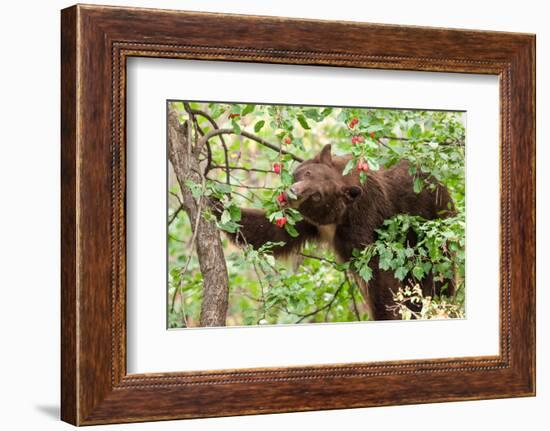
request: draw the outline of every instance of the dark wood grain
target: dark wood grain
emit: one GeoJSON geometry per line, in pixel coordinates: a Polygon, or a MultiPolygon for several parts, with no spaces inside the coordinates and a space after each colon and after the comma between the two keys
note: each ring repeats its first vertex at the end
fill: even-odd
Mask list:
{"type": "Polygon", "coordinates": [[[76,197],[76,107],[76,65],[77,61],[76,40],[76,8],[67,9],[62,15],[61,28],[61,182],[61,253],[62,257],[61,276],[62,289],[61,294],[61,311],[62,315],[61,336],[61,416],[63,420],[72,423],[77,423],[77,407],[78,403],[77,388],[77,333],[76,264],[76,214],[77,210],[76,197]]]}
{"type": "Polygon", "coordinates": [[[260,17],[91,6],[76,6],[62,11],[62,411],[62,419],[75,425],[356,407],[533,395],[535,391],[535,184],[534,100],[535,40],[533,35],[260,17]],[[493,74],[500,76],[501,134],[501,174],[500,355],[493,357],[444,358],[431,360],[299,367],[126,375],[125,266],[125,141],[126,58],[138,56],[211,60],[493,74]]]}

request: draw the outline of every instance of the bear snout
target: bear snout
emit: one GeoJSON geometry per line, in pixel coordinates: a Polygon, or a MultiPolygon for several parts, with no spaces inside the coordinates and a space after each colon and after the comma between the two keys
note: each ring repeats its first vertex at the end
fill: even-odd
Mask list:
{"type": "Polygon", "coordinates": [[[299,199],[302,197],[307,188],[307,184],[303,181],[299,181],[290,186],[289,191],[293,194],[299,199]]]}

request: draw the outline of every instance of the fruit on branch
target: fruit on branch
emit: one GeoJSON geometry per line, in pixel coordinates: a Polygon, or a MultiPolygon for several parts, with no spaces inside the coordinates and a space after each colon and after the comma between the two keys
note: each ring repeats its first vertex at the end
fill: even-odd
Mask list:
{"type": "Polygon", "coordinates": [[[363,161],[359,161],[357,165],[357,169],[360,173],[362,171],[367,172],[369,169],[368,163],[363,161]]]}
{"type": "Polygon", "coordinates": [[[287,221],[287,218],[283,216],[276,219],[276,224],[279,228],[283,228],[285,225],[287,221]]]}

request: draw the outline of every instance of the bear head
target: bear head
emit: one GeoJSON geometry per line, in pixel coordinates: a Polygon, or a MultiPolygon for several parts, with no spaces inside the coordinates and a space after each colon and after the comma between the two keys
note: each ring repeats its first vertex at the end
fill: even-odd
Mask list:
{"type": "Polygon", "coordinates": [[[306,221],[319,226],[339,223],[348,208],[362,193],[362,188],[358,184],[358,180],[351,175],[342,176],[345,162],[333,160],[331,153],[331,144],[324,146],[320,153],[313,158],[303,162],[293,171],[294,182],[289,191],[297,198],[288,200],[287,205],[298,210],[306,221]]]}

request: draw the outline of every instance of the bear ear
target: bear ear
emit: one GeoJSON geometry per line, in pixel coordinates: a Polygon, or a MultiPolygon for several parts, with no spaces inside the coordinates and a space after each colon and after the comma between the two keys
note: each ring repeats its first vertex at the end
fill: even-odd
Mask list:
{"type": "Polygon", "coordinates": [[[352,202],[358,198],[362,193],[362,191],[361,187],[357,186],[343,186],[342,188],[342,192],[347,201],[351,203],[352,202]]]}
{"type": "Polygon", "coordinates": [[[331,148],[331,144],[328,144],[324,146],[319,155],[319,159],[320,163],[321,163],[331,166],[332,164],[331,148]]]}

